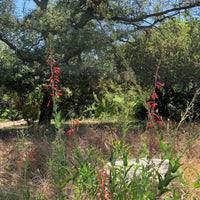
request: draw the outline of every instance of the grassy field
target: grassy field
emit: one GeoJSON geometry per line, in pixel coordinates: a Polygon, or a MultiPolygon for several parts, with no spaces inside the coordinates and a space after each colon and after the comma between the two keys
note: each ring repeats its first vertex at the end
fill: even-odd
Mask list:
{"type": "MultiPolygon", "coordinates": [[[[0,122],[0,199],[11,199],[9,200],[21,199],[21,190],[23,190],[23,180],[24,171],[19,165],[20,156],[24,150],[35,153],[34,156],[35,161],[30,164],[27,173],[27,183],[30,189],[31,196],[34,196],[41,192],[43,198],[48,200],[53,198],[56,194],[55,187],[50,183],[52,182],[49,169],[48,168],[48,161],[51,159],[53,150],[52,143],[55,139],[56,135],[53,126],[39,126],[36,124],[28,127],[25,122],[18,121],[14,122],[0,122]]],[[[73,163],[74,159],[72,153],[74,149],[74,143],[76,140],[76,143],[84,155],[84,150],[87,144],[89,147],[93,146],[95,151],[99,152],[101,156],[101,160],[102,165],[98,167],[101,168],[108,160],[102,158],[109,154],[111,148],[110,144],[112,138],[116,141],[122,140],[122,134],[117,122],[101,122],[97,120],[80,121],[79,131],[77,134],[70,136],[66,134],[66,142],[67,148],[66,155],[68,160],[69,166],[73,167],[73,163]]],[[[199,132],[197,137],[190,147],[181,159],[184,164],[181,169],[187,168],[184,174],[184,178],[188,185],[178,190],[183,199],[193,199],[193,196],[200,200],[200,191],[196,190],[193,194],[186,198],[186,194],[193,191],[193,185],[198,178],[194,168],[200,173],[200,135],[199,132]]],[[[186,146],[190,137],[198,130],[200,123],[196,122],[197,123],[187,123],[182,125],[173,141],[175,144],[174,156],[177,156],[186,146]]],[[[143,135],[145,131],[143,124],[133,124],[132,126],[126,135],[126,144],[131,147],[129,150],[130,158],[134,158],[134,155],[137,155],[142,143],[141,135],[143,135]]],[[[167,129],[161,127],[159,131],[163,133],[165,142],[168,143],[170,140],[175,128],[175,123],[167,120],[164,124],[167,129]]],[[[160,148],[159,141],[154,138],[152,152],[153,158],[159,158],[160,148]]],[[[65,189],[69,199],[73,199],[74,192],[73,183],[71,182],[66,185],[65,189]]],[[[63,124],[64,130],[69,130],[71,122],[67,122],[63,124]]]]}

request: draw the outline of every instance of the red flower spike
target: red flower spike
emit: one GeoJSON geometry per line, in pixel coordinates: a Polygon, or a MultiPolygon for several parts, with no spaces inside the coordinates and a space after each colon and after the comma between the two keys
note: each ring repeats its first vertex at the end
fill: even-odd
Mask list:
{"type": "Polygon", "coordinates": [[[154,92],[151,97],[153,99],[158,98],[157,94],[154,92]]]}
{"type": "Polygon", "coordinates": [[[62,93],[57,93],[57,95],[62,96],[62,93]]]}
{"type": "Polygon", "coordinates": [[[49,106],[51,101],[49,99],[47,106],[48,108],[49,106]]]}

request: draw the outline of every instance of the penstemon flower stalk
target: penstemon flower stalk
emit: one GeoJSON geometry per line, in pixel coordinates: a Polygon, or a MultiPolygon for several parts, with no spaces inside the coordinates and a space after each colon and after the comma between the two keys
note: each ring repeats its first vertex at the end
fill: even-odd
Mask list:
{"type": "MultiPolygon", "coordinates": [[[[159,98],[156,92],[156,89],[158,89],[164,86],[164,85],[157,80],[160,79],[160,75],[159,77],[158,72],[160,67],[158,66],[156,70],[155,78],[154,89],[154,90],[151,96],[152,101],[147,102],[146,105],[147,105],[149,109],[148,113],[148,117],[150,121],[149,126],[149,128],[153,128],[153,124],[162,124],[162,121],[159,115],[155,113],[155,110],[158,104],[154,101],[159,98]]],[[[151,131],[149,131],[149,145],[150,155],[153,149],[153,147],[152,140],[153,142],[153,137],[151,133],[151,131]]]]}

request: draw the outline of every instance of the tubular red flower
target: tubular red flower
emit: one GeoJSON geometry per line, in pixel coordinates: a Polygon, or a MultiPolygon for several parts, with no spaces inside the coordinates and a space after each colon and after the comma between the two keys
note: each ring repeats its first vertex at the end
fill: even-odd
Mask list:
{"type": "Polygon", "coordinates": [[[80,122],[79,121],[75,119],[74,121],[79,125],[80,125],[80,122]]]}
{"type": "Polygon", "coordinates": [[[60,68],[58,67],[54,67],[55,70],[60,70],[60,68]]]}
{"type": "Polygon", "coordinates": [[[62,93],[57,93],[57,95],[62,96],[62,93]]]}
{"type": "Polygon", "coordinates": [[[147,105],[152,104],[154,102],[150,101],[145,104],[147,105]]]}
{"type": "Polygon", "coordinates": [[[157,123],[162,124],[162,121],[157,121],[153,119],[154,123],[157,123]]]}
{"type": "Polygon", "coordinates": [[[57,81],[59,83],[61,81],[57,79],[54,80],[57,81]]]}
{"type": "Polygon", "coordinates": [[[54,74],[58,74],[57,75],[61,72],[57,70],[53,71],[56,73],[54,74]]]}
{"type": "Polygon", "coordinates": [[[50,87],[52,86],[49,85],[45,85],[45,88],[50,87]]]}
{"type": "Polygon", "coordinates": [[[107,191],[108,194],[111,199],[111,195],[109,191],[107,191]]]}
{"type": "Polygon", "coordinates": [[[157,94],[154,92],[151,97],[153,99],[158,98],[157,94]]]}
{"type": "Polygon", "coordinates": [[[102,182],[101,187],[105,187],[104,186],[106,180],[106,176],[105,174],[102,182]]]}
{"type": "Polygon", "coordinates": [[[149,124],[149,127],[152,128],[152,124],[149,124]]]}
{"type": "Polygon", "coordinates": [[[125,75],[124,78],[125,79],[128,77],[125,75]]]}
{"type": "Polygon", "coordinates": [[[71,134],[75,131],[72,129],[71,128],[68,132],[69,136],[71,136],[71,134]]]}
{"type": "Polygon", "coordinates": [[[48,108],[49,106],[51,101],[49,99],[47,106],[48,108]]]}
{"type": "Polygon", "coordinates": [[[156,86],[158,89],[164,86],[162,83],[158,82],[157,82],[156,86]]]}
{"type": "Polygon", "coordinates": [[[54,58],[52,61],[53,61],[53,65],[55,65],[56,62],[54,58]]]}
{"type": "Polygon", "coordinates": [[[153,115],[157,117],[159,119],[161,118],[156,114],[154,112],[153,115]]]}
{"type": "Polygon", "coordinates": [[[52,94],[51,92],[51,96],[54,96],[53,92],[52,94]]]}
{"type": "Polygon", "coordinates": [[[101,179],[99,178],[104,174],[102,173],[97,177],[97,179],[101,179]]]}
{"type": "Polygon", "coordinates": [[[134,80],[132,79],[127,80],[130,82],[131,82],[134,80]]]}

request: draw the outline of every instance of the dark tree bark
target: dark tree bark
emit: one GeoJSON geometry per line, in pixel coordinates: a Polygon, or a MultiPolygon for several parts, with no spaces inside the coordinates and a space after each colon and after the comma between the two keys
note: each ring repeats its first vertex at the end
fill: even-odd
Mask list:
{"type": "Polygon", "coordinates": [[[39,124],[50,124],[51,119],[53,111],[53,103],[52,98],[50,94],[45,93],[43,99],[43,100],[40,111],[40,115],[39,124]],[[48,104],[50,105],[49,106],[47,106],[48,104]],[[50,104],[49,104],[49,100],[50,102],[50,104]]]}

